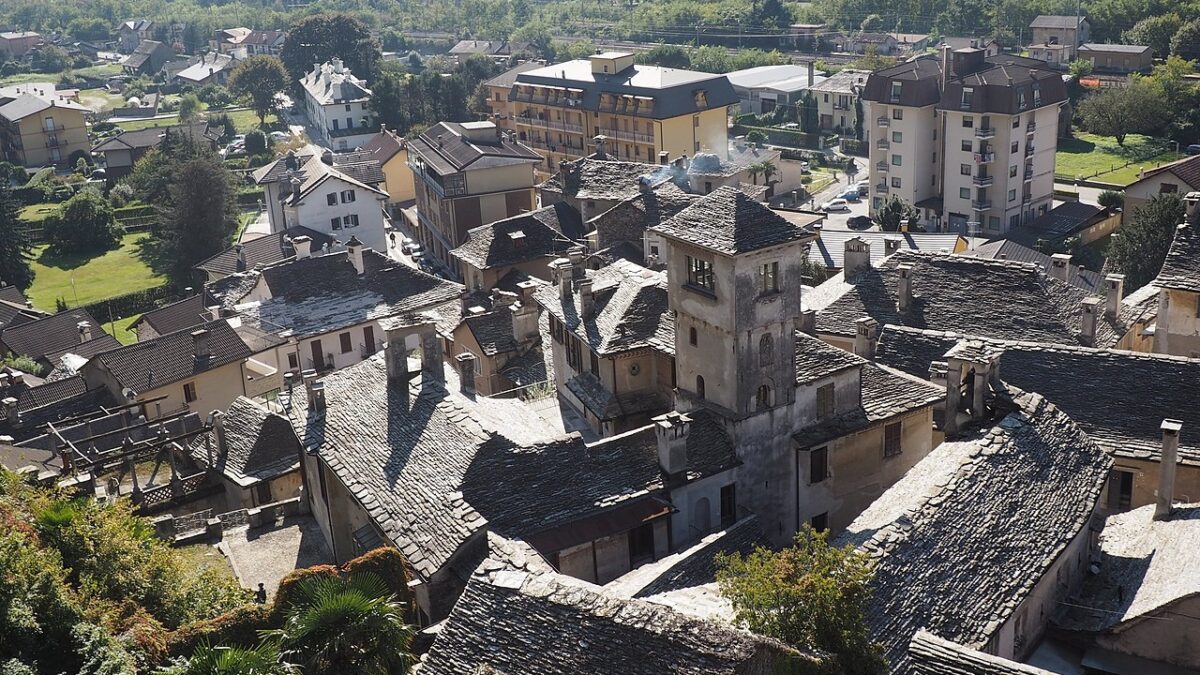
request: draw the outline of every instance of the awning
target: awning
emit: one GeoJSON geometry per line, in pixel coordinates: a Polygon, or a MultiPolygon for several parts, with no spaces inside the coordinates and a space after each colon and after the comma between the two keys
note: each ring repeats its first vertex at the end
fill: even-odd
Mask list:
{"type": "Polygon", "coordinates": [[[529,543],[544,554],[549,554],[578,545],[631,530],[643,524],[665,516],[672,512],[673,507],[663,499],[653,496],[647,496],[586,518],[561,525],[538,533],[526,538],[529,543]]]}

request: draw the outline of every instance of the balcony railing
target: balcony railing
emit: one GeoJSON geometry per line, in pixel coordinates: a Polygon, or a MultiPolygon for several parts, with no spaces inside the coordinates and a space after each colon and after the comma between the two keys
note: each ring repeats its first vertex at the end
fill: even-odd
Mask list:
{"type": "Polygon", "coordinates": [[[885,139],[881,139],[876,142],[876,148],[881,149],[886,149],[890,148],[890,142],[885,139]]]}
{"type": "Polygon", "coordinates": [[[995,157],[994,153],[988,152],[990,153],[974,153],[973,156],[975,163],[980,164],[985,164],[994,161],[995,157]]]}
{"type": "Polygon", "coordinates": [[[972,182],[975,187],[988,187],[994,184],[994,176],[982,176],[978,175],[973,177],[972,182]]]}
{"type": "Polygon", "coordinates": [[[876,121],[878,126],[883,127],[890,127],[890,119],[886,116],[879,116],[876,121]]]}
{"type": "Polygon", "coordinates": [[[563,131],[573,133],[583,133],[584,129],[581,125],[572,124],[559,121],[553,121],[535,117],[518,115],[513,117],[516,124],[563,131]]]}
{"type": "Polygon", "coordinates": [[[885,194],[889,192],[890,189],[887,183],[878,183],[873,186],[873,190],[877,193],[881,193],[885,194]]]}
{"type": "Polygon", "coordinates": [[[1036,129],[1036,121],[1030,121],[1027,123],[1026,128],[1027,133],[1033,133],[1036,129]]]}
{"type": "Polygon", "coordinates": [[[981,128],[976,128],[974,134],[976,138],[985,139],[993,138],[996,133],[995,127],[979,127],[981,128]]]}
{"type": "Polygon", "coordinates": [[[876,170],[880,172],[888,172],[889,168],[889,164],[886,162],[878,162],[875,166],[876,170]]]}
{"type": "Polygon", "coordinates": [[[977,211],[985,211],[990,209],[993,203],[989,200],[976,200],[971,202],[972,210],[977,211]]]}
{"type": "Polygon", "coordinates": [[[1027,145],[1025,149],[1025,157],[1030,157],[1034,155],[1035,150],[1032,145],[1027,145]]]}
{"type": "Polygon", "coordinates": [[[1034,175],[1032,168],[1027,168],[1024,172],[1024,181],[1028,182],[1032,180],[1034,175]]]}
{"type": "Polygon", "coordinates": [[[613,129],[607,129],[601,128],[601,132],[607,135],[618,139],[642,143],[654,143],[654,136],[650,134],[613,129]]]}

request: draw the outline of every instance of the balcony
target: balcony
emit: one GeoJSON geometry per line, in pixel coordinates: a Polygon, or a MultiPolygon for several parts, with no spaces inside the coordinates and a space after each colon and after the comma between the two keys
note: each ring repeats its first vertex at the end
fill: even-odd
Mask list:
{"type": "Polygon", "coordinates": [[[633,142],[653,144],[655,141],[653,134],[649,134],[612,129],[607,129],[601,128],[601,132],[610,137],[633,142]]]}
{"type": "Polygon", "coordinates": [[[875,166],[876,171],[885,173],[889,171],[889,164],[886,162],[877,162],[875,166]]]}
{"type": "Polygon", "coordinates": [[[552,121],[536,117],[518,115],[513,118],[516,124],[580,134],[584,131],[583,126],[557,121],[552,121]]]}
{"type": "Polygon", "coordinates": [[[974,153],[973,156],[974,162],[977,164],[986,164],[994,161],[995,157],[994,153],[989,152],[987,153],[974,153]]]}
{"type": "Polygon", "coordinates": [[[1031,120],[1027,123],[1026,128],[1026,133],[1033,133],[1036,129],[1036,122],[1031,120]]]}
{"type": "Polygon", "coordinates": [[[887,183],[877,183],[872,188],[875,193],[884,194],[889,193],[890,189],[887,183]]]}
{"type": "Polygon", "coordinates": [[[876,149],[890,149],[890,142],[886,139],[881,139],[876,142],[876,149]]]}
{"type": "Polygon", "coordinates": [[[976,187],[989,187],[993,185],[995,177],[987,175],[975,175],[972,180],[972,184],[976,187]]]}
{"type": "Polygon", "coordinates": [[[1024,181],[1027,182],[1031,181],[1033,179],[1034,173],[1032,168],[1026,168],[1024,172],[1024,181]]]}
{"type": "Polygon", "coordinates": [[[974,134],[975,137],[981,139],[987,139],[994,138],[996,131],[994,127],[981,127],[975,129],[974,134]]]}
{"type": "Polygon", "coordinates": [[[877,125],[885,128],[890,126],[890,119],[886,116],[879,116],[876,121],[877,125]]]}
{"type": "Polygon", "coordinates": [[[1026,157],[1032,157],[1035,151],[1034,145],[1027,145],[1025,149],[1025,153],[1024,153],[1026,157]]]}
{"type": "Polygon", "coordinates": [[[989,200],[976,200],[971,202],[971,206],[973,211],[986,211],[990,209],[993,203],[989,200]]]}

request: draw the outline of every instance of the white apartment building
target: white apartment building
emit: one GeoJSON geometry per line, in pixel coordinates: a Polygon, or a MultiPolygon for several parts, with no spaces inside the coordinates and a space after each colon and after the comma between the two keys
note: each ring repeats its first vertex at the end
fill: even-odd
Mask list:
{"type": "Polygon", "coordinates": [[[378,130],[371,121],[369,104],[372,93],[365,81],[354,76],[338,57],[329,62],[314,65],[313,71],[306,74],[300,81],[304,89],[305,109],[311,124],[320,135],[319,142],[338,150],[348,150],[365,145],[378,130]]]}
{"type": "Polygon", "coordinates": [[[994,236],[1041,216],[1052,207],[1053,179],[1059,108],[1068,97],[1060,75],[1048,69],[1044,62],[1010,55],[987,56],[983,49],[944,49],[940,58],[924,58],[872,73],[862,96],[870,144],[871,214],[893,195],[917,207],[927,229],[994,236]]]}

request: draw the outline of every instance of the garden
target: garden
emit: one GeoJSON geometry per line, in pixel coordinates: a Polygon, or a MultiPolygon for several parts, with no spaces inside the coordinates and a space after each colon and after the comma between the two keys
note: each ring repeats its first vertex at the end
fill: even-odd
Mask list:
{"type": "Polygon", "coordinates": [[[1124,145],[1118,145],[1116,138],[1078,132],[1071,138],[1060,139],[1058,143],[1055,171],[1055,179],[1061,181],[1089,180],[1123,187],[1137,180],[1142,169],[1155,167],[1182,157],[1183,155],[1170,149],[1169,144],[1165,139],[1130,133],[1124,140],[1124,145]]]}

